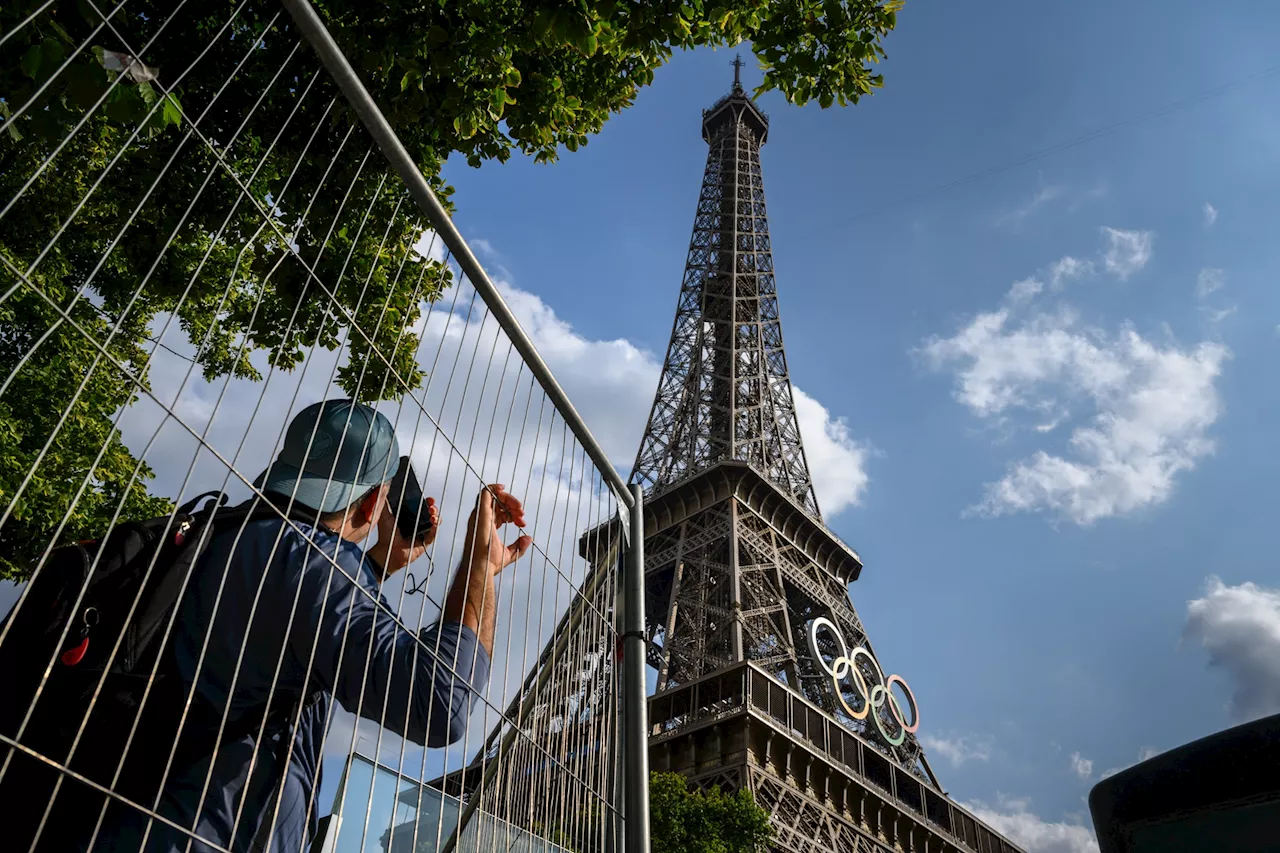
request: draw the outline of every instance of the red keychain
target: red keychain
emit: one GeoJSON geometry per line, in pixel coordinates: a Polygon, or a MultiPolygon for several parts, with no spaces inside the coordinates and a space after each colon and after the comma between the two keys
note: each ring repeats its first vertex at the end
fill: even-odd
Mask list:
{"type": "Polygon", "coordinates": [[[87,652],[89,645],[89,633],[92,627],[98,623],[98,613],[96,608],[91,607],[86,609],[82,618],[83,624],[80,633],[81,638],[78,644],[64,652],[60,657],[62,664],[69,667],[75,666],[81,662],[87,652]]]}

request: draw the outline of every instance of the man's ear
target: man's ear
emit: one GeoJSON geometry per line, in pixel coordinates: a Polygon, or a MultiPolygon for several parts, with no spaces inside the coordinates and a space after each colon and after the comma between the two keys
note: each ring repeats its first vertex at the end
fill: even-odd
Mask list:
{"type": "Polygon", "coordinates": [[[388,489],[388,484],[383,484],[371,492],[362,500],[358,509],[360,515],[359,519],[360,525],[369,524],[376,524],[379,518],[379,509],[388,489]]]}

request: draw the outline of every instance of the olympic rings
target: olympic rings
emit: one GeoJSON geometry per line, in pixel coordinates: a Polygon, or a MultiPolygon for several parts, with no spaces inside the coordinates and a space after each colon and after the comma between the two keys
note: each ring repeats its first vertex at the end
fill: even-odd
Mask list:
{"type": "Polygon", "coordinates": [[[808,644],[813,659],[831,678],[837,699],[849,715],[856,720],[873,719],[880,733],[890,745],[896,746],[904,742],[906,734],[917,732],[920,722],[920,713],[914,696],[904,679],[895,673],[886,679],[877,661],[867,648],[859,646],[850,651],[839,629],[828,618],[820,617],[811,621],[808,628],[808,644]],[[819,651],[818,632],[824,627],[839,648],[839,654],[828,663],[819,651]],[[891,691],[894,682],[900,685],[910,705],[912,722],[909,727],[897,696],[891,691]],[[866,666],[874,675],[876,683],[869,686],[862,670],[857,664],[860,656],[865,658],[866,666]],[[845,690],[853,690],[861,699],[861,707],[855,711],[845,698],[845,690]],[[897,728],[897,733],[891,736],[881,711],[886,706],[897,728]],[[851,677],[852,685],[844,683],[851,677]]]}

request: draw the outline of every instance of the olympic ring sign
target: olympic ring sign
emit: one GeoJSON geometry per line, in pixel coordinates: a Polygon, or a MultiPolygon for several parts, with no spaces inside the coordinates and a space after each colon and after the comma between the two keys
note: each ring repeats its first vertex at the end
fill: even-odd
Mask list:
{"type": "Polygon", "coordinates": [[[900,745],[908,732],[913,733],[917,731],[920,721],[918,705],[906,682],[898,675],[891,675],[886,679],[877,661],[867,648],[859,646],[850,651],[839,629],[828,619],[820,617],[810,621],[808,628],[808,644],[813,659],[831,678],[836,696],[846,712],[855,720],[873,719],[880,733],[891,746],[900,745]],[[834,638],[840,653],[828,663],[819,650],[818,635],[823,628],[834,638]],[[908,726],[898,699],[892,691],[894,683],[899,684],[906,695],[911,710],[912,724],[908,726]],[[868,686],[866,677],[858,665],[859,658],[864,658],[868,669],[874,674],[877,683],[868,686]],[[845,691],[855,692],[862,700],[860,710],[854,710],[845,698],[845,691]],[[881,712],[886,706],[893,721],[897,726],[897,735],[891,735],[881,712]]]}

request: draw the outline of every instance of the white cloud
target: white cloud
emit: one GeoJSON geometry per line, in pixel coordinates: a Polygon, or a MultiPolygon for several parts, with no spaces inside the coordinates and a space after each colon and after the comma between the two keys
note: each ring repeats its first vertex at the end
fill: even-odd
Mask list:
{"type": "Polygon", "coordinates": [[[1120,766],[1108,768],[1100,774],[1100,779],[1105,779],[1130,767],[1136,763],[1140,763],[1158,755],[1160,751],[1153,747],[1147,746],[1143,746],[1139,750],[1136,762],[1132,762],[1120,766]]]}
{"type": "Polygon", "coordinates": [[[1172,494],[1176,475],[1191,468],[1215,447],[1207,433],[1222,411],[1215,383],[1229,352],[1219,344],[1206,342],[1191,348],[1156,344],[1127,327],[1112,336],[1083,326],[1074,312],[1065,308],[1052,313],[1037,311],[1024,318],[1009,307],[978,315],[951,338],[926,340],[921,352],[934,369],[953,368],[956,382],[955,397],[980,418],[1001,418],[1021,408],[1048,422],[1045,432],[1079,407],[1093,410],[1091,419],[1074,427],[1065,450],[1052,453],[1043,449],[1016,463],[1002,479],[987,486],[985,497],[972,511],[987,515],[1046,510],[1082,525],[1162,502],[1172,494]]]}
{"type": "Polygon", "coordinates": [[[871,453],[869,446],[854,439],[844,418],[833,418],[828,410],[816,400],[798,388],[794,388],[793,393],[799,427],[807,461],[820,507],[826,516],[834,516],[849,507],[859,505],[870,481],[865,466],[871,453]]]}
{"type": "Polygon", "coordinates": [[[1280,590],[1265,588],[1249,582],[1230,587],[1214,576],[1209,579],[1204,596],[1188,603],[1184,637],[1201,644],[1208,653],[1210,667],[1225,670],[1232,685],[1228,711],[1235,721],[1247,721],[1280,711],[1280,590]]]}
{"type": "Polygon", "coordinates": [[[1131,231],[1102,227],[1102,232],[1108,242],[1104,260],[1106,270],[1121,280],[1125,280],[1143,268],[1151,259],[1155,234],[1151,231],[1131,231]]]}
{"type": "Polygon", "coordinates": [[[1079,752],[1073,752],[1070,757],[1070,765],[1073,773],[1083,780],[1087,780],[1092,776],[1093,768],[1093,760],[1083,758],[1079,752]]]}
{"type": "Polygon", "coordinates": [[[648,416],[661,367],[660,361],[652,354],[623,339],[591,341],[576,332],[536,295],[500,280],[495,283],[521,324],[587,424],[615,464],[626,471],[631,465],[648,416]]]}
{"type": "Polygon", "coordinates": [[[432,229],[426,229],[412,248],[414,252],[421,256],[437,261],[443,262],[448,252],[447,247],[442,239],[432,229]]]}
{"type": "Polygon", "coordinates": [[[1224,306],[1220,303],[1216,306],[1209,303],[1209,297],[1223,289],[1226,283],[1226,276],[1223,270],[1215,268],[1204,268],[1199,271],[1194,293],[1199,303],[1198,309],[1205,318],[1211,328],[1216,328],[1221,322],[1235,313],[1239,309],[1237,305],[1224,306]]]}
{"type": "Polygon", "coordinates": [[[1083,260],[1070,256],[1064,256],[1051,266],[1049,275],[1050,285],[1055,290],[1060,289],[1063,283],[1073,278],[1081,277],[1092,273],[1094,268],[1093,263],[1087,260],[1083,260]]]}
{"type": "Polygon", "coordinates": [[[1229,307],[1220,309],[1206,309],[1204,313],[1208,322],[1212,325],[1216,325],[1236,313],[1238,306],[1233,305],[1229,307]]]}
{"type": "Polygon", "coordinates": [[[1025,220],[1041,207],[1063,196],[1065,191],[1062,186],[1042,186],[1029,200],[1019,207],[999,217],[998,223],[1004,225],[1019,224],[1025,220]]]}
{"type": "MultiPolygon", "coordinates": [[[[418,323],[423,342],[417,358],[428,374],[426,415],[411,403],[402,443],[431,444],[432,417],[447,431],[456,430],[463,453],[472,441],[474,454],[493,444],[492,454],[498,457],[501,435],[469,437],[472,423],[506,415],[511,403],[519,354],[507,352],[507,340],[464,283],[450,292],[418,323]],[[502,409],[477,413],[475,402],[483,392],[492,397],[504,382],[502,409]],[[468,374],[466,367],[473,357],[478,365],[468,374]]],[[[625,340],[591,340],[578,333],[537,296],[500,279],[496,284],[531,339],[610,458],[624,472],[630,467],[648,416],[662,362],[653,354],[625,340]]],[[[274,374],[264,384],[244,381],[206,383],[188,363],[161,350],[151,368],[155,393],[186,423],[207,434],[207,440],[250,478],[268,464],[284,423],[295,411],[318,399],[342,394],[333,384],[334,370],[345,362],[345,356],[322,350],[311,354],[303,370],[274,374]]],[[[798,387],[794,389],[797,416],[818,498],[829,517],[861,501],[869,480],[866,470],[870,447],[852,437],[848,424],[798,387]]],[[[195,439],[170,420],[162,429],[163,412],[147,399],[124,414],[125,441],[138,450],[150,444],[146,459],[159,474],[154,486],[159,493],[178,494],[195,450],[195,439]]],[[[192,482],[225,477],[227,469],[203,451],[192,482]]],[[[416,248],[437,256],[427,232],[416,248]]],[[[168,335],[165,344],[184,353],[192,348],[168,335]]],[[[437,440],[436,455],[448,448],[444,440],[437,440]]],[[[526,371],[519,380],[526,389],[530,380],[526,371]]],[[[384,406],[390,417],[399,408],[384,406]]],[[[420,472],[428,461],[418,460],[420,472]]]]}
{"type": "Polygon", "coordinates": [[[499,254],[492,244],[488,240],[481,238],[472,238],[467,241],[474,250],[478,250],[483,253],[493,258],[497,258],[499,254]]]}
{"type": "Polygon", "coordinates": [[[989,761],[993,750],[992,739],[967,736],[961,736],[950,738],[925,734],[920,740],[927,752],[947,758],[953,767],[957,767],[969,761],[989,761]]]}
{"type": "Polygon", "coordinates": [[[998,226],[1015,228],[1022,225],[1041,209],[1052,205],[1073,212],[1089,201],[1105,196],[1107,192],[1106,184],[1098,184],[1088,189],[1063,185],[1046,185],[1042,183],[1032,196],[1020,205],[995,217],[994,223],[998,226]]]}
{"type": "MultiPolygon", "coordinates": [[[[611,458],[624,469],[631,465],[648,416],[662,364],[651,354],[624,340],[591,341],[578,334],[538,297],[504,282],[497,284],[527,332],[611,458]]],[[[860,503],[870,479],[865,469],[871,448],[853,438],[845,419],[833,417],[828,409],[798,387],[792,391],[806,456],[819,504],[828,517],[860,503]]]]}
{"type": "Polygon", "coordinates": [[[1007,295],[1007,299],[1015,305],[1027,303],[1043,291],[1044,286],[1042,282],[1035,278],[1029,278],[1014,282],[1007,295]]]}
{"type": "Polygon", "coordinates": [[[1218,210],[1211,204],[1206,202],[1203,207],[1203,218],[1205,227],[1211,227],[1215,224],[1218,217],[1218,210]]]}
{"type": "Polygon", "coordinates": [[[1196,298],[1203,299],[1224,287],[1226,282],[1225,272],[1221,269],[1213,268],[1203,268],[1198,272],[1195,293],[1196,298]]]}
{"type": "Polygon", "coordinates": [[[1099,847],[1092,831],[1086,826],[1074,823],[1045,821],[1030,811],[1029,800],[1000,796],[996,808],[991,808],[979,803],[971,803],[967,806],[974,815],[1030,853],[1098,853],[1099,847]]]}

